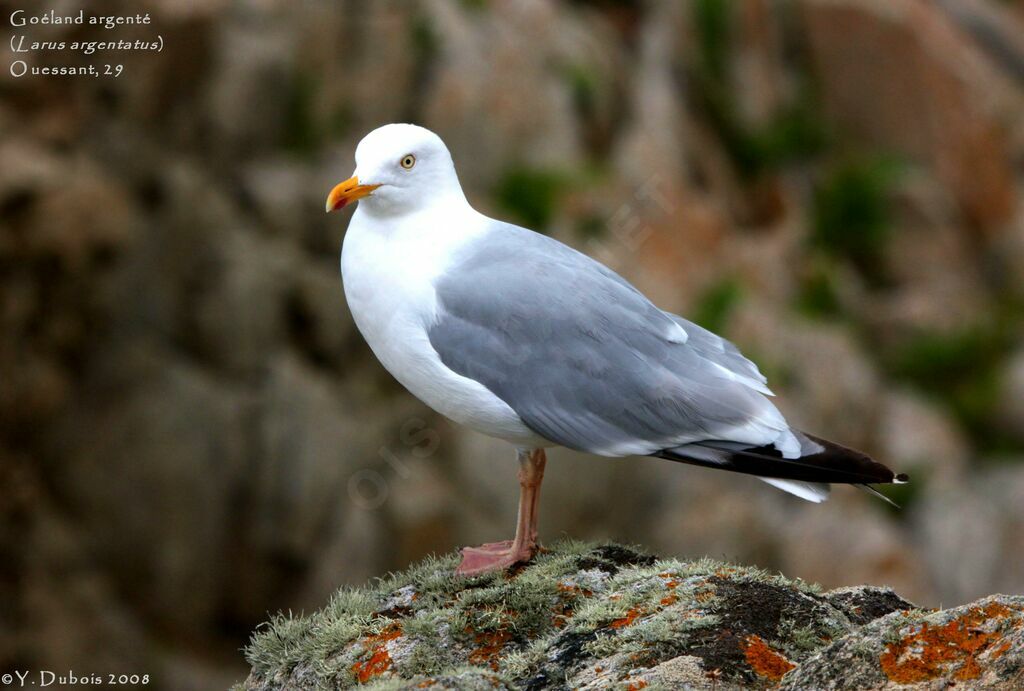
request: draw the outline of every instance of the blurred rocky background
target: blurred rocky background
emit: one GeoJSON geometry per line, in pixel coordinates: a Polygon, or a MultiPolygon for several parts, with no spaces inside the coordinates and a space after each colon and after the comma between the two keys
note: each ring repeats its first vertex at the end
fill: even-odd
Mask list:
{"type": "MultiPolygon", "coordinates": [[[[239,649],[269,612],[317,608],[334,588],[400,568],[425,554],[508,536],[517,495],[511,449],[447,423],[406,394],[375,361],[346,313],[337,260],[349,213],[325,217],[322,204],[329,187],[352,173],[354,147],[366,131],[390,121],[414,121],[436,130],[449,144],[470,198],[480,209],[545,231],[610,264],[660,303],[730,337],[761,365],[792,423],[871,453],[914,477],[893,496],[902,512],[847,487],[822,506],[806,504],[754,480],[646,459],[613,460],[554,453],[542,499],[543,537],[608,538],[644,544],[666,555],[735,559],[826,585],[887,584],[917,604],[953,606],[993,592],[1024,591],[1024,3],[990,0],[399,1],[145,0],[88,4],[89,12],[151,13],[153,26],[118,28],[116,38],[165,37],[163,53],[38,54],[32,59],[126,65],[121,78],[24,77],[0,76],[0,667],[150,673],[155,689],[223,689],[247,673],[239,649]]],[[[39,26],[24,30],[38,40],[110,39],[112,33],[91,27],[39,26]]],[[[32,11],[77,12],[80,3],[30,2],[32,11]]],[[[24,4],[1,0],[3,18],[24,4]]]]}

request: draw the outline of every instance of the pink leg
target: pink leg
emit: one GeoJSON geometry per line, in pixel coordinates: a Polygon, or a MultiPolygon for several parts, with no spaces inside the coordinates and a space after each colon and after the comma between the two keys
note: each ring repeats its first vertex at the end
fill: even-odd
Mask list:
{"type": "Polygon", "coordinates": [[[513,540],[485,544],[479,547],[467,547],[462,550],[462,560],[455,574],[469,576],[507,569],[517,563],[529,561],[537,551],[538,518],[537,511],[539,496],[547,456],[542,448],[531,451],[519,453],[520,468],[519,472],[520,496],[516,532],[513,540]]]}

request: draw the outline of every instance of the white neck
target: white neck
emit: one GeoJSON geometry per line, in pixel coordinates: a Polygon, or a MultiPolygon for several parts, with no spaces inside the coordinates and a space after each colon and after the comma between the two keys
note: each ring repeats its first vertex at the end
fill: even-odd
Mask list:
{"type": "Polygon", "coordinates": [[[387,294],[400,303],[405,300],[420,302],[425,299],[433,300],[433,282],[454,260],[460,248],[486,231],[491,220],[475,211],[462,196],[461,199],[426,205],[415,212],[398,215],[382,213],[361,201],[349,225],[344,241],[341,261],[343,277],[350,304],[362,301],[377,303],[387,294]]]}

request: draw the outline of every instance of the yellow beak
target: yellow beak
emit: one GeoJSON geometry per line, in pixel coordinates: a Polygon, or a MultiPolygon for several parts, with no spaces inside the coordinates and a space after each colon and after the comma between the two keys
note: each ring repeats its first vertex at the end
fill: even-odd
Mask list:
{"type": "Polygon", "coordinates": [[[336,185],[330,192],[327,198],[326,205],[326,212],[328,213],[341,209],[350,203],[367,196],[381,185],[371,184],[365,185],[359,183],[357,175],[350,178],[336,185]]]}

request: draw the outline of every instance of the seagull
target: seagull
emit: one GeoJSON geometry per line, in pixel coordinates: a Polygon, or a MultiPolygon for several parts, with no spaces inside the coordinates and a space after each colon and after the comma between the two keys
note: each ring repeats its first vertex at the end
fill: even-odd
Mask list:
{"type": "Polygon", "coordinates": [[[437,134],[413,124],[387,124],[367,134],[356,147],[354,175],[329,190],[327,213],[360,201],[344,236],[341,265],[344,290],[355,324],[382,365],[420,401],[457,423],[514,445],[519,463],[520,498],[514,539],[462,549],[457,574],[469,576],[504,570],[531,559],[538,550],[538,502],[548,448],[558,446],[606,457],[646,456],[751,475],[812,503],[826,500],[832,482],[862,486],[908,481],[866,455],[790,427],[770,398],[773,394],[757,366],[732,343],[677,315],[661,310],[621,276],[599,262],[546,235],[483,215],[467,202],[448,149],[437,134]]]}

